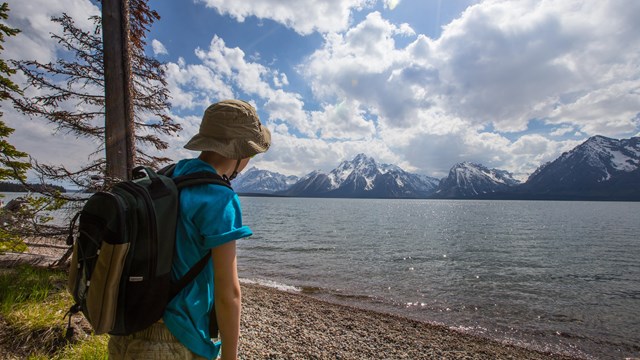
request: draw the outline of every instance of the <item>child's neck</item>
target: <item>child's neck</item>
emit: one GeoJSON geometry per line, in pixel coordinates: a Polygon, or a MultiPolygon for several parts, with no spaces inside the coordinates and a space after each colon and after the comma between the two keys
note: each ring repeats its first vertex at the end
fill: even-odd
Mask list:
{"type": "Polygon", "coordinates": [[[236,160],[227,158],[221,155],[214,152],[202,152],[199,159],[207,163],[213,167],[219,175],[224,175],[231,176],[236,164],[236,160]]]}

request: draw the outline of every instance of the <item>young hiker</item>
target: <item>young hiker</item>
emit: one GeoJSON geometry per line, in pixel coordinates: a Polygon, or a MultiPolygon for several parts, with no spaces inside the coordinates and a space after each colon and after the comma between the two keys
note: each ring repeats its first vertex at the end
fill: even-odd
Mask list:
{"type": "MultiPolygon", "coordinates": [[[[251,230],[242,223],[242,213],[238,196],[230,189],[224,186],[210,184],[193,186],[183,189],[180,195],[180,212],[177,228],[176,248],[172,268],[173,280],[179,279],[206,254],[210,251],[212,260],[198,276],[169,303],[162,320],[146,329],[128,336],[110,336],[109,347],[109,359],[211,359],[217,357],[221,342],[213,342],[219,336],[210,332],[209,312],[214,307],[222,346],[221,359],[237,359],[241,304],[241,295],[236,266],[236,240],[252,235],[251,230]]],[[[204,113],[199,132],[184,147],[188,149],[201,152],[198,158],[181,160],[175,167],[173,177],[205,171],[216,173],[230,180],[246,167],[252,157],[269,149],[271,138],[269,130],[261,124],[255,109],[247,102],[236,100],[225,100],[212,105],[204,113]]]]}

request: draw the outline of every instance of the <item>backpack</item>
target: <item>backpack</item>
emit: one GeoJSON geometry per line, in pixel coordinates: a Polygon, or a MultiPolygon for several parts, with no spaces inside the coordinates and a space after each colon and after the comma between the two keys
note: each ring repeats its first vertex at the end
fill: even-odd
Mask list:
{"type": "Polygon", "coordinates": [[[231,188],[229,182],[218,175],[210,172],[200,172],[172,178],[174,164],[156,172],[148,167],[136,167],[133,171],[133,180],[119,182],[109,191],[98,192],[90,196],[81,210],[71,221],[67,242],[73,249],[67,287],[75,302],[69,311],[68,337],[72,337],[71,316],[80,311],[84,314],[96,334],[128,335],[146,328],[160,319],[169,301],[201,272],[212,256],[208,254],[195,264],[185,276],[176,282],[171,282],[171,270],[176,238],[176,226],[179,208],[179,192],[184,187],[205,184],[216,184],[231,188]],[[74,232],[76,222],[78,231],[76,237],[74,232]]]}

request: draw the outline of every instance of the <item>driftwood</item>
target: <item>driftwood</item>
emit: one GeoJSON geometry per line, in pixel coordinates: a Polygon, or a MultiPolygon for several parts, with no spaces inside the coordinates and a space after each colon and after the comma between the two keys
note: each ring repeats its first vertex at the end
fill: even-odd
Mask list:
{"type": "Polygon", "coordinates": [[[10,268],[15,267],[19,265],[26,264],[43,267],[52,267],[57,261],[59,258],[41,254],[36,254],[27,252],[21,253],[11,252],[7,252],[0,255],[0,268],[10,268]]]}
{"type": "Polygon", "coordinates": [[[25,243],[28,247],[25,252],[14,252],[8,251],[4,253],[0,253],[0,268],[9,268],[24,264],[29,264],[34,266],[54,268],[63,268],[68,266],[68,262],[72,252],[72,248],[61,242],[60,240],[51,238],[29,238],[25,243]]]}

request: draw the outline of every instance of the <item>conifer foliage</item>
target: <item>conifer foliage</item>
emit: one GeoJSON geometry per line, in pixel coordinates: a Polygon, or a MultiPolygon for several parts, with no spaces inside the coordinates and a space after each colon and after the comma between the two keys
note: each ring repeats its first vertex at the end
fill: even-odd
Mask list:
{"type": "MultiPolygon", "coordinates": [[[[1,120],[3,113],[0,111],[0,181],[5,180],[24,180],[26,171],[30,166],[29,162],[25,160],[28,154],[18,150],[8,142],[7,138],[14,132],[14,129],[10,128],[1,120]]],[[[10,98],[11,94],[20,94],[20,89],[9,77],[17,72],[9,66],[4,59],[0,58],[0,102],[10,98]]],[[[3,3],[0,7],[0,37],[0,51],[4,50],[2,44],[5,40],[5,36],[15,36],[21,31],[10,27],[3,22],[8,18],[9,8],[7,3],[3,3]]]]}
{"type": "MultiPolygon", "coordinates": [[[[26,217],[32,219],[37,216],[38,210],[42,208],[42,203],[29,202],[25,199],[19,200],[15,199],[0,208],[0,253],[8,250],[17,251],[24,250],[25,246],[22,235],[24,235],[23,226],[26,217]]],[[[3,113],[0,111],[0,180],[26,181],[26,171],[30,168],[30,164],[27,160],[28,154],[18,150],[13,145],[9,143],[8,138],[15,130],[7,125],[1,120],[3,113]]],[[[4,59],[0,57],[0,102],[9,99],[16,95],[22,94],[19,87],[9,78],[16,73],[15,69],[11,68],[4,59]]],[[[0,51],[4,50],[3,44],[8,36],[17,36],[21,30],[7,26],[5,22],[9,16],[9,8],[7,3],[1,3],[0,8],[0,51]]]]}
{"type": "MultiPolygon", "coordinates": [[[[105,113],[103,45],[101,31],[101,17],[91,16],[94,26],[90,31],[80,29],[69,15],[63,14],[51,20],[61,26],[63,33],[50,36],[67,52],[54,63],[41,63],[37,61],[13,61],[14,65],[26,75],[29,87],[34,87],[36,95],[17,97],[13,101],[19,111],[33,118],[42,118],[51,123],[55,131],[88,139],[97,144],[87,163],[79,169],[70,169],[63,165],[45,164],[34,162],[34,169],[40,174],[42,181],[63,182],[82,189],[96,190],[97,183],[90,179],[105,175],[105,113]]],[[[129,0],[129,6],[132,98],[134,113],[135,165],[157,166],[169,160],[160,154],[168,145],[161,137],[173,135],[182,128],[169,115],[169,96],[162,63],[145,54],[146,35],[151,25],[161,17],[157,12],[149,8],[146,0],[129,0]]]]}
{"type": "MultiPolygon", "coordinates": [[[[23,173],[29,165],[41,184],[60,184],[86,192],[99,191],[110,185],[105,176],[105,89],[103,41],[100,16],[91,17],[92,29],[81,29],[70,16],[64,13],[50,20],[61,27],[61,32],[51,34],[52,41],[58,44],[61,54],[55,62],[46,63],[30,60],[13,61],[9,63],[26,77],[25,88],[21,91],[15,87],[6,88],[2,79],[2,94],[11,99],[15,108],[35,121],[45,120],[51,125],[53,134],[63,133],[87,140],[96,145],[93,153],[88,154],[86,163],[74,169],[65,164],[46,164],[33,159],[23,167],[21,181],[27,187],[23,173]]],[[[129,41],[131,72],[131,92],[133,106],[135,147],[134,164],[156,167],[170,160],[162,156],[162,150],[167,149],[167,142],[163,139],[178,132],[182,127],[169,116],[170,103],[163,64],[145,54],[146,36],[152,24],[161,18],[157,12],[149,8],[146,0],[129,0],[129,41]]],[[[62,192],[50,185],[29,189],[40,194],[34,197],[25,198],[19,209],[12,216],[14,226],[7,226],[2,229],[22,238],[37,236],[65,238],[68,230],[66,225],[51,225],[51,218],[45,215],[64,207],[71,215],[82,205],[85,197],[62,192]]],[[[8,35],[15,35],[18,31],[4,27],[2,31],[8,35]]],[[[9,74],[13,71],[1,62],[0,69],[7,69],[4,73],[9,74]]],[[[74,153],[74,143],[69,143],[68,153],[74,153]]]]}

